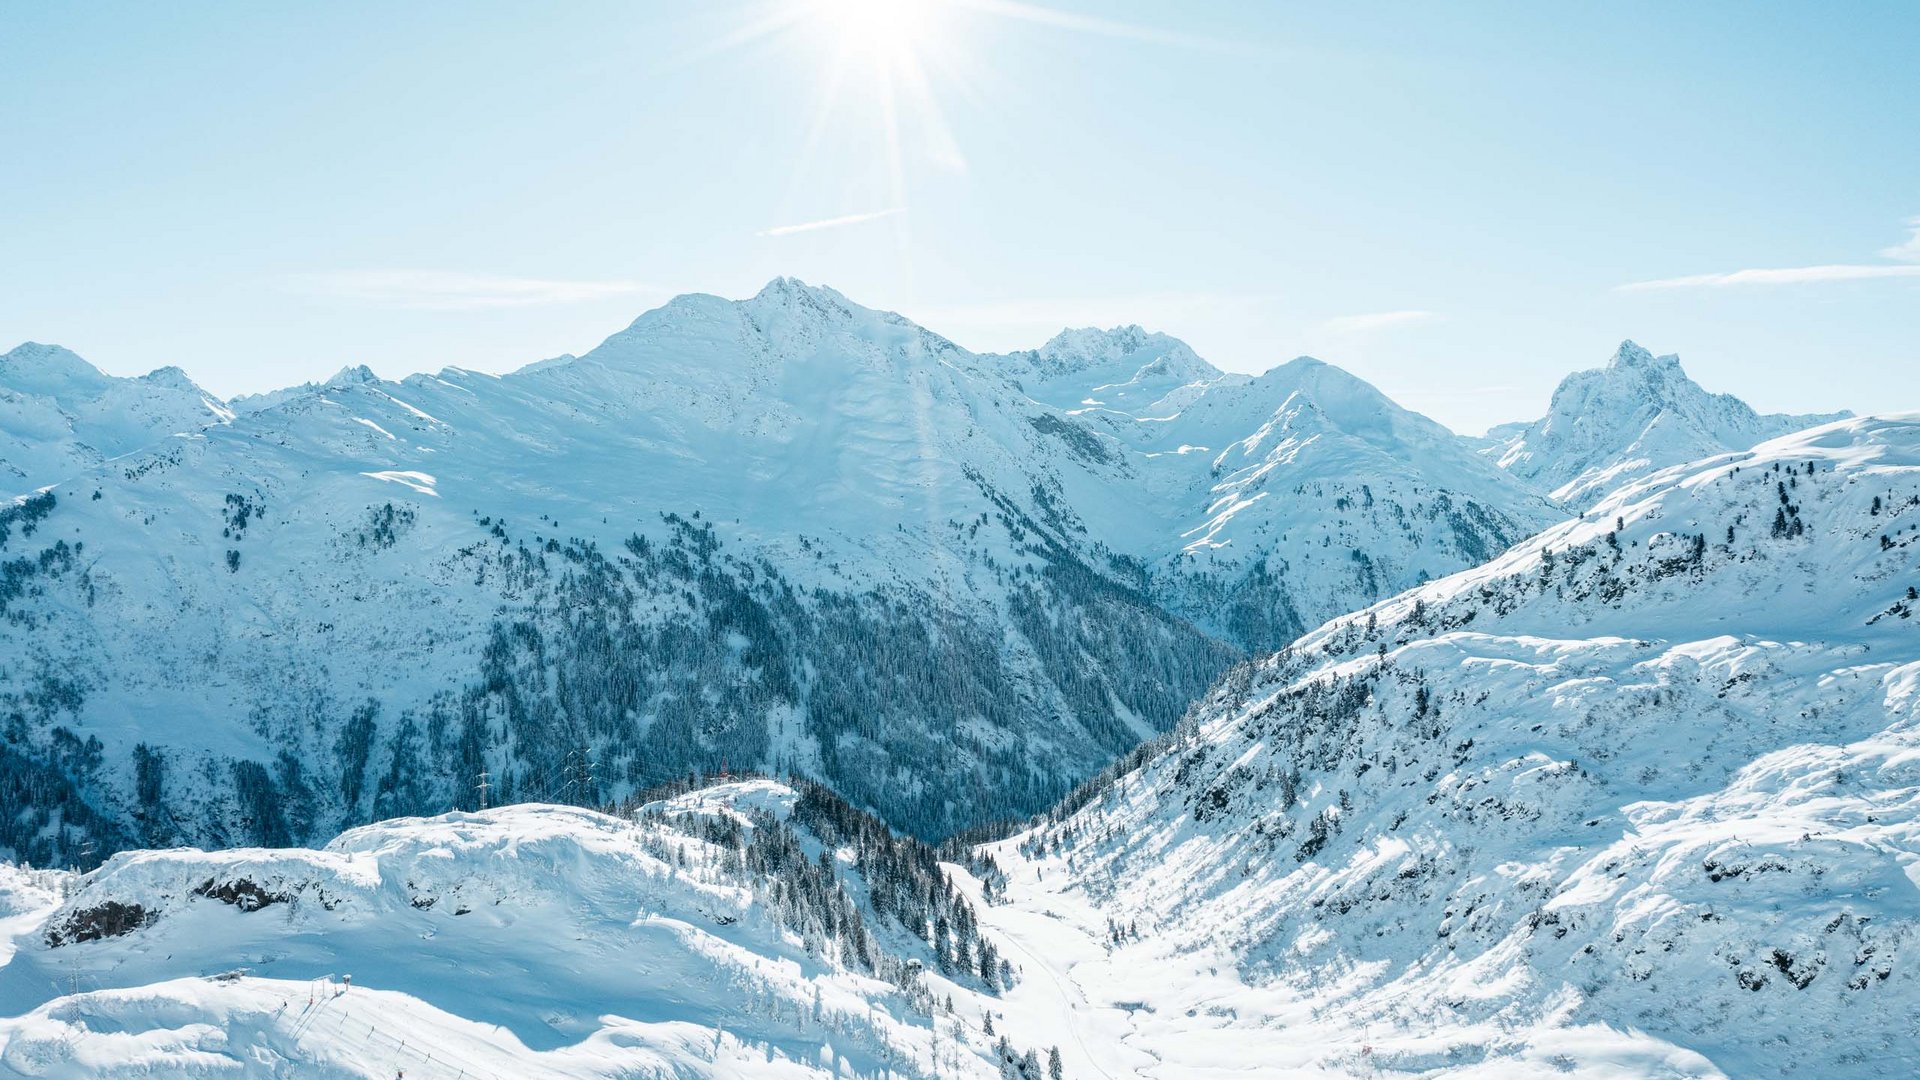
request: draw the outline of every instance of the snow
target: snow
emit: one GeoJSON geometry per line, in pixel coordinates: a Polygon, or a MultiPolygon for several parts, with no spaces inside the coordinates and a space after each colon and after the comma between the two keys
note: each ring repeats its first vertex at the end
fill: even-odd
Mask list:
{"type": "Polygon", "coordinates": [[[361,475],[379,480],[397,483],[423,495],[438,496],[435,488],[436,480],[433,475],[413,470],[400,471],[392,470],[384,470],[375,472],[366,472],[361,475]]]}
{"type": "Polygon", "coordinates": [[[67,349],[28,342],[0,356],[0,496],[28,493],[99,466],[104,462],[153,445],[170,435],[230,421],[233,415],[217,399],[195,385],[176,367],[163,368],[137,379],[106,376],[67,349]]]}
{"type": "MultiPolygon", "coordinates": [[[[0,694],[39,694],[38,670],[89,670],[74,708],[36,724],[37,747],[49,753],[55,726],[102,740],[103,767],[85,779],[86,798],[123,823],[135,808],[134,746],[164,748],[175,777],[228,768],[227,753],[270,764],[282,749],[324,774],[345,715],[370,697],[381,703],[376,742],[389,743],[399,718],[477,681],[495,620],[534,619],[549,597],[500,567],[521,548],[560,567],[548,541],[617,557],[632,536],[660,538],[664,512],[696,520],[743,565],[772,571],[804,606],[817,590],[930,612],[926,619],[994,629],[1006,677],[1026,695],[1007,724],[989,730],[975,718],[921,717],[931,739],[1041,744],[1068,784],[1123,750],[1126,731],[1163,727],[1177,717],[1123,705],[1109,735],[1072,714],[1061,687],[1077,675],[1009,625],[1013,608],[1055,563],[1074,561],[1148,616],[1204,639],[1219,658],[1275,646],[1330,617],[1480,561],[1555,516],[1548,503],[1436,426],[1326,364],[1295,361],[1258,380],[1218,374],[1177,340],[1136,329],[1069,332],[1033,354],[978,356],[894,314],[864,309],[832,290],[781,279],[745,301],[687,295],[643,315],[595,349],[495,378],[451,368],[390,383],[360,365],[321,383],[231,404],[235,418],[54,484],[58,505],[32,542],[16,535],[7,555],[33,556],[56,538],[85,545],[84,574],[35,585],[0,626],[0,651],[26,662],[0,667],[0,694]],[[1096,395],[1111,405],[1088,417],[1035,399],[1040,374],[1059,379],[1065,405],[1096,395]],[[234,498],[258,508],[236,532],[234,498]]],[[[754,720],[767,729],[765,764],[820,765],[822,748],[783,702],[754,720]]],[[[183,782],[168,807],[190,837],[213,836],[217,792],[183,782]]],[[[304,840],[317,841],[365,811],[328,804],[304,840]]],[[[635,603],[635,620],[649,629],[684,611],[635,603]]]]}
{"type": "MultiPolygon", "coordinates": [[[[795,596],[930,597],[981,620],[1004,635],[1023,689],[1049,674],[1007,616],[1023,579],[1045,580],[1036,537],[1223,642],[1287,650],[1230,670],[1169,735],[1117,700],[1104,721],[1151,741],[1086,799],[983,851],[1007,872],[1003,891],[973,861],[946,866],[1016,975],[1000,996],[927,973],[933,1005],[783,927],[752,878],[699,830],[790,820],[797,794],[771,781],[724,784],[654,803],[632,820],[547,804],[381,821],[312,847],[120,851],[87,875],[0,865],[0,1075],[359,1077],[997,1075],[986,1018],[1021,1051],[1058,1046],[1069,1076],[1880,1076],[1912,1071],[1920,978],[1908,961],[1920,922],[1920,527],[1920,416],[1763,417],[1629,342],[1605,370],[1570,376],[1544,419],[1463,441],[1338,368],[1304,357],[1253,379],[1219,373],[1176,340],[1137,328],[1068,331],[1033,352],[984,356],[832,291],[781,278],[747,301],[688,295],[644,315],[596,349],[496,377],[452,369],[390,383],[357,366],[321,383],[220,406],[174,369],[115,381],[56,347],[24,346],[0,360],[0,461],[59,497],[32,542],[84,545],[83,573],[9,597],[0,685],[33,749],[97,742],[100,763],[65,774],[105,813],[230,835],[226,770],[236,761],[307,770],[310,843],[363,812],[336,792],[343,717],[373,698],[380,744],[472,682],[493,625],[527,617],[545,597],[510,573],[504,521],[530,560],[565,544],[615,551],[669,511],[689,517],[795,596]],[[142,805],[133,748],[160,746],[174,778],[160,807],[142,805]],[[56,672],[82,672],[65,707],[56,672]]],[[[1005,744],[1091,772],[1103,751],[1042,691],[1006,724],[948,713],[924,718],[922,759],[876,763],[873,784],[922,784],[934,758],[1005,744]]],[[[761,718],[770,760],[817,764],[821,750],[799,706],[779,701],[761,718]]],[[[636,626],[694,601],[671,591],[630,600],[636,626]]],[[[803,850],[839,869],[862,904],[847,853],[809,836],[803,850]]],[[[634,759],[615,794],[667,777],[634,759]]],[[[753,640],[716,623],[734,665],[753,640]]],[[[912,952],[912,936],[875,927],[875,940],[912,952]]]]}
{"type": "Polygon", "coordinates": [[[1657,356],[1631,341],[1624,342],[1605,368],[1570,374],[1555,391],[1547,416],[1531,424],[1506,425],[1487,434],[1487,451],[1501,466],[1547,490],[1558,501],[1577,510],[1599,496],[1660,469],[1724,452],[1748,449],[1758,443],[1849,415],[1760,415],[1732,395],[1709,393],[1687,378],[1676,355],[1657,356]]]}
{"type": "MultiPolygon", "coordinates": [[[[639,1075],[818,1077],[842,1075],[987,1076],[991,1040],[953,1016],[921,1013],[896,988],[816,953],[771,920],[734,878],[712,844],[645,818],[626,820],[567,807],[530,805],[480,813],[394,821],[349,831],[321,850],[133,851],[50,892],[15,886],[29,910],[4,923],[13,956],[0,973],[0,1066],[2,1074],[52,1077],[215,1076],[448,1077],[629,1077],[639,1075]],[[45,933],[108,903],[138,904],[151,921],[122,935],[51,947],[45,933]],[[678,849],[686,865],[661,857],[678,849]],[[251,910],[246,897],[272,898],[251,910]]],[[[793,792],[766,781],[711,788],[655,807],[673,816],[790,807],[793,792]]],[[[941,983],[977,1011],[972,991],[941,983]]]]}
{"type": "Polygon", "coordinates": [[[1102,1040],[1151,1057],[1150,1076],[1221,1076],[1255,1061],[1275,1075],[1879,1076],[1908,1071],[1920,1052],[1912,1024],[1920,983],[1908,955],[1920,925],[1920,700],[1915,697],[1920,624],[1898,612],[1908,584],[1920,582],[1920,415],[1844,420],[1649,475],[1490,562],[1326,624],[1282,655],[1227,677],[1182,728],[1076,812],[991,848],[1010,879],[997,927],[1068,911],[1081,926],[1137,926],[1088,959],[1055,945],[1076,986],[1103,990],[1072,1007],[1097,1020],[1108,1001],[1136,1001],[1127,1030],[1102,1040]],[[1770,520],[1791,501],[1805,531],[1774,536],[1770,520]],[[1655,540],[1706,534],[1704,548],[1655,540]]]}

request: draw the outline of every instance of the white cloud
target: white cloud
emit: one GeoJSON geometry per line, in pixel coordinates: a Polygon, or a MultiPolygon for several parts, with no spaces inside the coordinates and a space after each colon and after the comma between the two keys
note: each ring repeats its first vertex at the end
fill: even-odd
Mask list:
{"type": "Polygon", "coordinates": [[[1920,277],[1920,265],[1878,264],[1833,264],[1827,265],[1783,268],[1756,268],[1629,283],[1616,287],[1617,291],[1639,291],[1697,287],[1715,287],[1749,285],[1778,285],[1920,277]]]}
{"type": "Polygon", "coordinates": [[[1396,310],[1332,318],[1323,323],[1321,329],[1329,334],[1344,335],[1364,334],[1393,327],[1430,321],[1438,317],[1434,312],[1423,310],[1396,310]]]}
{"type": "Polygon", "coordinates": [[[627,296],[665,296],[669,291],[647,283],[625,280],[574,280],[527,278],[448,271],[405,269],[374,269],[300,275],[288,283],[296,291],[391,307],[433,310],[467,310],[575,303],[627,296]]]}
{"type": "Polygon", "coordinates": [[[1899,262],[1884,264],[1832,264],[1777,268],[1754,268],[1690,275],[1628,283],[1614,287],[1616,291],[1628,292],[1687,288],[1756,285],[1785,285],[1907,278],[1920,277],[1920,218],[1912,218],[1906,224],[1911,233],[1904,242],[1881,250],[1880,254],[1899,262]]]}
{"type": "Polygon", "coordinates": [[[1882,250],[1881,254],[1886,257],[1906,262],[1920,262],[1920,216],[1908,220],[1907,225],[1911,233],[1905,241],[1882,250]]]}
{"type": "Polygon", "coordinates": [[[905,213],[906,207],[894,207],[881,210],[853,214],[807,222],[772,227],[755,234],[764,237],[778,237],[860,224],[891,217],[905,213]]]}

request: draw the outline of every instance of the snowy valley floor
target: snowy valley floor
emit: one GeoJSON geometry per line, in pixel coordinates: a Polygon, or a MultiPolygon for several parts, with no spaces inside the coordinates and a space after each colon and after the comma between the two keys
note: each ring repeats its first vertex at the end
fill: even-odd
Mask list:
{"type": "MultiPolygon", "coordinates": [[[[1223,1080],[1235,1077],[1366,1077],[1443,1075],[1462,1078],[1534,1076],[1619,1077],[1717,1077],[1725,1075],[1699,1054],[1635,1032],[1590,1025],[1507,1030],[1495,1025],[1438,1029],[1411,1021],[1383,1022],[1323,1008],[1282,985],[1250,986],[1224,952],[1170,951],[1151,936],[1110,944],[1105,916],[1077,890],[1060,888],[1069,879],[1064,858],[1021,859],[1017,839],[995,846],[1008,878],[1005,903],[983,909],[983,924],[1002,941],[1021,972],[1021,983],[1004,995],[1004,1028],[1018,1045],[1059,1045],[1068,1076],[1096,1078],[1151,1077],[1167,1080],[1223,1080]],[[1505,1052],[1489,1056],[1489,1045],[1505,1052]]],[[[961,867],[950,867],[971,896],[979,887],[961,867]]]]}

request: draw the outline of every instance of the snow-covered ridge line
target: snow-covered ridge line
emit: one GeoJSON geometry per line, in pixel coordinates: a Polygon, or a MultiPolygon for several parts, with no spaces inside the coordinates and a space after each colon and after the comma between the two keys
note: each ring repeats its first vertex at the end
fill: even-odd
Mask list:
{"type": "Polygon", "coordinates": [[[1011,904],[1106,940],[1072,975],[1092,1010],[1118,1003],[1127,1019],[1111,1039],[1142,1061],[1187,1061],[1202,1042],[1305,1076],[1377,1069],[1435,1075],[1882,1076],[1920,1057],[1910,1018],[1920,1001],[1920,893],[1907,870],[1920,855],[1920,433],[1920,415],[1845,420],[1649,476],[1488,563],[1331,622],[1275,658],[1237,668],[1197,706],[1191,720],[1065,814],[991,848],[1002,860],[1011,904]]]}
{"type": "Polygon", "coordinates": [[[177,367],[164,367],[139,377],[121,378],[106,375],[63,347],[27,342],[0,356],[0,493],[15,494],[34,491],[150,446],[171,436],[231,421],[234,415],[217,397],[197,386],[177,367]]]}
{"type": "Polygon", "coordinates": [[[1846,417],[1852,414],[1761,415],[1733,395],[1709,393],[1686,376],[1676,355],[1657,356],[1627,340],[1604,368],[1573,373],[1558,385],[1546,416],[1534,423],[1502,425],[1483,439],[1485,451],[1506,469],[1549,492],[1552,498],[1576,511],[1595,498],[1661,469],[1726,451],[1742,451],[1762,441],[1846,417]]]}
{"type": "Polygon", "coordinates": [[[641,1074],[808,1076],[887,1073],[905,1077],[998,1076],[1003,1058],[1039,1071],[1033,1055],[989,1034],[1001,975],[989,982],[954,959],[993,948],[978,932],[973,906],[938,878],[903,876],[897,839],[822,791],[747,780],[672,797],[620,818],[569,807],[531,805],[382,823],[346,832],[323,849],[124,852],[93,873],[45,884],[8,869],[0,881],[18,899],[5,927],[11,951],[0,978],[0,1071],[52,1077],[340,1075],[621,1077],[641,1074]]]}
{"type": "Polygon", "coordinates": [[[924,838],[1043,808],[1119,753],[1169,726],[1226,666],[1345,611],[1484,560],[1556,516],[1551,504],[1433,424],[1330,365],[1296,360],[1256,380],[1221,376],[1172,339],[1131,329],[1070,335],[1032,357],[988,357],[830,291],[783,279],[745,301],[688,295],[644,315],[585,355],[494,378],[454,370],[387,383],[364,368],[54,485],[40,530],[8,540],[0,649],[24,661],[0,669],[0,699],[26,719],[23,739],[0,749],[0,774],[53,777],[0,832],[0,849],[37,862],[90,861],[127,846],[309,844],[367,820],[478,807],[483,772],[496,799],[616,799],[667,776],[733,766],[816,776],[924,838]],[[1139,389],[1096,411],[1078,407],[1096,386],[1139,389]],[[1031,373],[1047,373],[1069,408],[1040,401],[1031,373]]]}
{"type": "MultiPolygon", "coordinates": [[[[1503,582],[1542,573],[1543,566],[1583,559],[1605,548],[1611,562],[1658,577],[1678,564],[1703,575],[1712,564],[1747,561],[1741,556],[1755,538],[1800,539],[1811,529],[1824,530],[1819,542],[1802,544],[1820,553],[1865,552],[1865,562],[1898,562],[1887,555],[1905,549],[1918,520],[1891,494],[1911,486],[1920,470],[1920,412],[1883,414],[1838,420],[1763,442],[1750,449],[1671,466],[1626,484],[1595,502],[1588,510],[1515,546],[1487,563],[1330,622],[1299,640],[1297,648],[1309,652],[1361,623],[1398,623],[1453,602],[1467,602],[1503,582]],[[1817,484],[1820,478],[1837,474],[1841,488],[1817,484]],[[1756,488],[1774,496],[1771,500],[1755,496],[1756,488]],[[1802,481],[1812,490],[1802,498],[1802,481]]],[[[1768,566],[1746,576],[1748,588],[1737,595],[1737,612],[1712,607],[1721,597],[1705,598],[1684,590],[1664,592],[1662,602],[1710,608],[1720,619],[1803,619],[1807,613],[1777,603],[1781,594],[1820,589],[1810,565],[1802,561],[1776,574],[1768,566]]],[[[1831,570],[1852,586],[1866,570],[1851,563],[1831,570]]],[[[1856,613],[1864,620],[1878,614],[1877,610],[1856,613]]],[[[1569,628],[1585,625],[1578,613],[1569,628]]]]}

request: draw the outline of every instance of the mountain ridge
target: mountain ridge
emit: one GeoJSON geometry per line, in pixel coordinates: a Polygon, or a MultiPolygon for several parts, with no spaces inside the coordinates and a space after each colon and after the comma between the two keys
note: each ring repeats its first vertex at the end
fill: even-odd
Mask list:
{"type": "Polygon", "coordinates": [[[1920,933],[1920,894],[1904,868],[1920,851],[1920,787],[1907,767],[1920,711],[1920,413],[1841,420],[1645,476],[1488,562],[1323,624],[1277,655],[1235,668],[1181,726],[1076,795],[1033,831],[993,845],[1012,905],[1059,914],[1058,933],[1105,931],[1109,954],[1089,963],[1079,984],[1153,1009],[1128,1012],[1109,1062],[1175,1059],[1203,1037],[1279,1068],[1340,1073],[1359,1044],[1378,1068],[1548,1076],[1579,1069],[1649,1076],[1794,1074],[1872,1077],[1920,1052],[1903,1017],[1920,991],[1910,952],[1920,933]],[[1205,1014],[1205,1000],[1235,1002],[1230,1013],[1205,1014]]]}
{"type": "Polygon", "coordinates": [[[363,366],[237,409],[230,420],[68,480],[14,509],[1,642],[24,662],[0,673],[0,700],[28,721],[0,770],[62,777],[0,840],[40,861],[139,843],[302,842],[367,819],[474,806],[473,777],[487,771],[502,794],[529,791],[571,757],[595,756],[601,795],[723,762],[810,774],[925,837],[1042,808],[1113,757],[1170,725],[1229,662],[1278,647],[1337,615],[1486,560],[1562,514],[1551,501],[1440,427],[1335,366],[1303,357],[1255,378],[1222,375],[1174,339],[1130,327],[1057,336],[1060,406],[1035,398],[1019,376],[1045,357],[977,355],[895,314],[864,309],[833,290],[780,278],[743,302],[691,294],[643,314],[588,352],[493,377],[453,368],[387,382],[363,366]],[[1083,404],[1093,390],[1136,385],[1103,407],[1083,404]],[[338,756],[344,730],[366,749],[338,756]]]}
{"type": "Polygon", "coordinates": [[[1768,439],[1852,415],[1848,414],[1760,414],[1731,394],[1707,392],[1684,373],[1677,355],[1657,355],[1627,339],[1604,367],[1572,373],[1558,384],[1545,417],[1532,423],[1502,426],[1488,433],[1487,453],[1507,469],[1541,487],[1560,503],[1576,504],[1660,468],[1720,452],[1743,450],[1768,439]]]}
{"type": "Polygon", "coordinates": [[[231,413],[218,398],[200,388],[179,367],[163,367],[140,376],[122,378],[105,374],[65,347],[26,342],[0,356],[0,476],[9,486],[7,495],[31,491],[108,460],[137,451],[167,437],[231,419],[231,413]]]}

